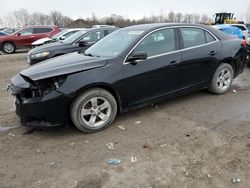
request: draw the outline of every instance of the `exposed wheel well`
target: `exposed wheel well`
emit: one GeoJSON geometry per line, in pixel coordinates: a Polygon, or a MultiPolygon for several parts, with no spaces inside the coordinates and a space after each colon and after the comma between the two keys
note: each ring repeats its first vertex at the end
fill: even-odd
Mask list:
{"type": "Polygon", "coordinates": [[[237,69],[236,71],[236,66],[234,60],[232,59],[224,59],[224,60],[220,62],[216,68],[222,63],[226,63],[232,66],[234,73],[234,78],[236,74],[237,69]]]}
{"type": "Polygon", "coordinates": [[[78,96],[83,92],[89,89],[98,88],[99,88],[103,89],[107,91],[113,95],[117,103],[117,108],[119,113],[120,112],[122,111],[121,102],[120,96],[111,86],[105,85],[101,85],[97,84],[99,85],[91,85],[83,88],[78,91],[76,92],[78,93],[76,93],[74,98],[78,96]]]}

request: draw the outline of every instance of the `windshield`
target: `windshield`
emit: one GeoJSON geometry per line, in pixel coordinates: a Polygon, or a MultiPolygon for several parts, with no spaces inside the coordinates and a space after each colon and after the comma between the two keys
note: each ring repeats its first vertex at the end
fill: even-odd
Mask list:
{"type": "Polygon", "coordinates": [[[64,40],[63,39],[63,43],[68,44],[70,44],[74,42],[80,37],[86,33],[88,31],[82,30],[84,31],[79,31],[70,36],[64,40]]]}
{"type": "Polygon", "coordinates": [[[64,35],[64,34],[68,32],[68,30],[64,30],[60,32],[53,36],[52,39],[60,39],[58,38],[64,35]]]}
{"type": "Polygon", "coordinates": [[[95,44],[85,51],[85,54],[88,55],[88,54],[93,56],[104,57],[114,57],[119,55],[136,39],[145,31],[139,30],[118,30],[114,32],[105,37],[101,40],[95,44]]]}

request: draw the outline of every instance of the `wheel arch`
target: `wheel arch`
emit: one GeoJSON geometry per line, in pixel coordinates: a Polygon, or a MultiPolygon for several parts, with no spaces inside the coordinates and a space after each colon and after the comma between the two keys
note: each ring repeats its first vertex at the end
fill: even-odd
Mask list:
{"type": "Polygon", "coordinates": [[[15,46],[15,50],[17,48],[16,44],[12,41],[6,40],[8,41],[3,41],[1,44],[1,48],[2,48],[4,44],[8,42],[13,44],[15,46]]]}
{"type": "Polygon", "coordinates": [[[226,63],[232,66],[234,73],[234,78],[237,74],[237,68],[236,64],[234,60],[234,58],[230,57],[229,58],[225,58],[218,63],[218,66],[217,64],[215,71],[217,68],[217,67],[223,63],[226,63]]]}
{"type": "Polygon", "coordinates": [[[80,89],[74,94],[74,98],[75,98],[87,90],[95,88],[99,88],[103,89],[107,91],[113,95],[117,103],[117,106],[118,112],[122,112],[121,98],[119,93],[110,85],[105,83],[95,83],[93,84],[92,84],[85,86],[80,89]]]}

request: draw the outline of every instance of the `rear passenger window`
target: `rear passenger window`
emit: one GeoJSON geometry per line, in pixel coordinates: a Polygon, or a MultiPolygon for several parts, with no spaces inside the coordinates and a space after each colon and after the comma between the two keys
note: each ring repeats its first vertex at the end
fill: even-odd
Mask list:
{"type": "Polygon", "coordinates": [[[34,29],[34,34],[44,33],[48,33],[52,31],[54,29],[50,28],[34,28],[33,31],[34,29]]]}
{"type": "Polygon", "coordinates": [[[205,34],[207,43],[208,43],[212,42],[216,40],[212,35],[205,31],[205,34]]]}
{"type": "Polygon", "coordinates": [[[183,39],[184,47],[185,48],[187,48],[201,45],[206,44],[206,40],[204,31],[202,29],[194,28],[181,28],[180,31],[181,29],[181,34],[183,39]]]}
{"type": "Polygon", "coordinates": [[[148,57],[149,57],[166,53],[176,50],[175,45],[175,38],[174,29],[166,29],[158,31],[157,31],[149,35],[144,39],[142,41],[135,49],[134,52],[143,52],[147,53],[148,57]]]}

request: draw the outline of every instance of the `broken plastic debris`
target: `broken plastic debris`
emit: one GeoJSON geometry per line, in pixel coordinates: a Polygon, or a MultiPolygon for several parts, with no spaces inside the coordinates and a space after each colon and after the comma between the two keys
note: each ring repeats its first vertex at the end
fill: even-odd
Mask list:
{"type": "Polygon", "coordinates": [[[106,144],[107,149],[112,150],[116,149],[115,148],[114,143],[111,142],[106,144]]]}
{"type": "Polygon", "coordinates": [[[121,160],[119,159],[109,159],[108,162],[109,165],[119,165],[121,162],[121,160]]]}
{"type": "Polygon", "coordinates": [[[119,124],[118,128],[124,131],[127,129],[123,126],[121,125],[120,125],[119,124]]]}
{"type": "Polygon", "coordinates": [[[141,121],[136,121],[135,123],[136,125],[141,124],[141,121]]]}
{"type": "Polygon", "coordinates": [[[233,90],[233,93],[237,93],[237,91],[235,90],[233,90]]]}
{"type": "Polygon", "coordinates": [[[144,149],[148,149],[151,150],[152,148],[152,146],[148,144],[144,144],[143,147],[144,149]]]}
{"type": "Polygon", "coordinates": [[[167,145],[168,144],[163,144],[159,147],[166,147],[167,145]]]}
{"type": "Polygon", "coordinates": [[[137,158],[138,157],[133,157],[132,155],[131,160],[131,162],[134,163],[138,161],[137,158]]]}
{"type": "Polygon", "coordinates": [[[212,176],[210,174],[206,174],[209,179],[212,179],[212,176]]]}
{"type": "Polygon", "coordinates": [[[11,133],[9,133],[8,136],[16,137],[15,136],[15,135],[11,133]]]}
{"type": "Polygon", "coordinates": [[[233,178],[232,179],[232,183],[236,184],[237,183],[241,183],[242,182],[240,178],[236,177],[235,177],[233,178]]]}
{"type": "Polygon", "coordinates": [[[55,162],[52,162],[48,165],[51,167],[53,167],[55,164],[55,162]]]}

